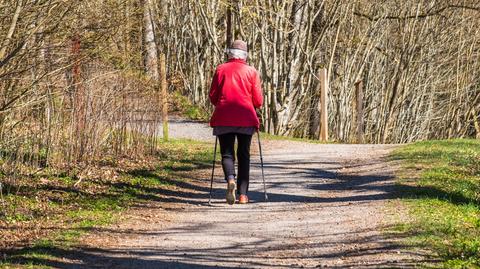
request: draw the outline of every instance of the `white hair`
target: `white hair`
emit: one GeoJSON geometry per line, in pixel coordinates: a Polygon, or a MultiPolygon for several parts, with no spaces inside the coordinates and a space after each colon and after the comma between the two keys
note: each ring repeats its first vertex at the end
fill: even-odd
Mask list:
{"type": "Polygon", "coordinates": [[[226,52],[228,56],[228,59],[239,59],[246,60],[248,56],[248,52],[238,49],[226,49],[226,52]]]}

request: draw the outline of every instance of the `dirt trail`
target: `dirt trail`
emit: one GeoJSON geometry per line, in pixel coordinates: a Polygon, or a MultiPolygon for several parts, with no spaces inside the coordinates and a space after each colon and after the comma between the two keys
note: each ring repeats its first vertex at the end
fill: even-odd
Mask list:
{"type": "MultiPolygon", "coordinates": [[[[175,202],[134,210],[134,216],[121,225],[100,231],[86,238],[84,247],[78,250],[78,260],[68,266],[63,264],[62,268],[317,268],[413,268],[418,257],[402,248],[395,239],[389,239],[382,231],[391,221],[386,203],[393,198],[392,165],[385,161],[385,156],[395,147],[386,145],[325,145],[286,141],[264,141],[265,170],[270,201],[264,203],[258,156],[254,151],[252,158],[251,204],[230,206],[224,203],[224,185],[219,164],[217,168],[213,207],[205,205],[208,198],[208,174],[205,170],[200,178],[186,183],[171,196],[175,202]]],[[[255,139],[252,148],[257,146],[255,139]]]]}

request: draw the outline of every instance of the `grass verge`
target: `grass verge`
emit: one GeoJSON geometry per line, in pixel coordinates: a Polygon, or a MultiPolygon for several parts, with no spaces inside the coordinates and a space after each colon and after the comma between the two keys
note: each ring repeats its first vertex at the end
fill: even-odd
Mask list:
{"type": "Polygon", "coordinates": [[[480,140],[446,140],[444,141],[431,141],[421,142],[405,146],[393,153],[393,158],[403,160],[404,169],[399,173],[399,194],[409,210],[410,221],[397,227],[398,231],[408,234],[408,243],[430,250],[441,261],[433,267],[454,268],[480,268],[480,140]]]}
{"type": "Polygon", "coordinates": [[[73,250],[81,235],[97,228],[116,222],[125,210],[134,205],[141,206],[153,202],[166,203],[180,201],[182,194],[181,190],[176,193],[179,185],[184,188],[190,186],[187,182],[193,171],[210,167],[212,158],[211,145],[188,140],[172,140],[167,143],[161,142],[155,156],[139,159],[126,159],[103,162],[78,184],[64,173],[55,174],[48,171],[31,176],[19,178],[12,184],[4,188],[1,202],[5,205],[0,216],[0,268],[50,268],[62,263],[62,258],[77,255],[73,250]]]}

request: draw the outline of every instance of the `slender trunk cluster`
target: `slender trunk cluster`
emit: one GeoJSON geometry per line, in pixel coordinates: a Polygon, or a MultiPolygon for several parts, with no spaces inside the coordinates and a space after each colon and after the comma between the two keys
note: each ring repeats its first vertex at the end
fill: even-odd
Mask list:
{"type": "Polygon", "coordinates": [[[260,112],[263,130],[275,134],[318,138],[320,127],[319,70],[327,69],[328,93],[328,122],[330,139],[345,142],[393,143],[435,138],[480,137],[480,2],[473,0],[368,1],[298,0],[231,0],[187,1],[165,0],[78,1],[52,0],[40,1],[0,0],[0,150],[0,164],[51,166],[63,164],[87,164],[103,157],[150,153],[160,130],[161,113],[167,88],[161,79],[168,78],[170,91],[175,90],[190,98],[192,102],[209,110],[208,93],[215,67],[224,61],[226,44],[233,39],[244,39],[250,47],[249,62],[259,70],[262,76],[265,104],[260,112]],[[159,65],[160,55],[165,55],[166,69],[159,65]],[[361,96],[355,85],[361,85],[361,96]]]}
{"type": "Polygon", "coordinates": [[[72,165],[81,169],[92,162],[109,157],[133,156],[150,152],[155,147],[156,137],[159,133],[159,122],[161,118],[160,81],[155,21],[157,11],[152,1],[125,0],[121,1],[62,1],[58,0],[38,1],[16,0],[14,6],[0,0],[0,7],[5,10],[0,15],[0,110],[0,166],[2,172],[23,173],[19,167],[39,166],[70,167],[73,172],[72,165]]]}
{"type": "Polygon", "coordinates": [[[329,84],[329,123],[332,139],[346,142],[355,140],[356,131],[354,106],[355,102],[355,82],[363,82],[364,95],[363,104],[365,141],[375,143],[409,142],[422,139],[477,136],[478,132],[479,83],[478,79],[479,33],[475,26],[479,23],[480,5],[475,1],[464,1],[460,4],[454,1],[391,1],[379,3],[368,1],[289,0],[279,1],[239,0],[213,1],[165,1],[168,19],[158,21],[165,33],[161,43],[170,53],[169,67],[184,81],[182,89],[198,104],[208,108],[206,97],[212,71],[223,59],[223,49],[228,39],[243,38],[250,46],[250,63],[259,69],[262,75],[266,103],[262,111],[263,129],[271,133],[316,138],[319,130],[318,90],[319,79],[316,75],[320,68],[327,68],[329,84]],[[233,38],[226,27],[231,19],[233,38]]]}

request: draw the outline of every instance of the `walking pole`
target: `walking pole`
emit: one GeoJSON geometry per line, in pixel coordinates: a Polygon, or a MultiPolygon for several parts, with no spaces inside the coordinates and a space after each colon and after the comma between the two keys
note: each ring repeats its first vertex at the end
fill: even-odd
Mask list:
{"type": "Polygon", "coordinates": [[[214,154],[212,168],[211,180],[210,189],[210,194],[208,204],[211,205],[212,192],[213,186],[214,172],[215,168],[216,156],[217,148],[218,136],[216,136],[214,151],[214,154]]]}
{"type": "Polygon", "coordinates": [[[264,189],[264,197],[265,203],[268,199],[268,197],[267,195],[265,179],[264,175],[264,171],[263,158],[261,144],[260,139],[260,135],[258,131],[257,132],[258,142],[260,155],[261,165],[262,176],[264,189]]]}

